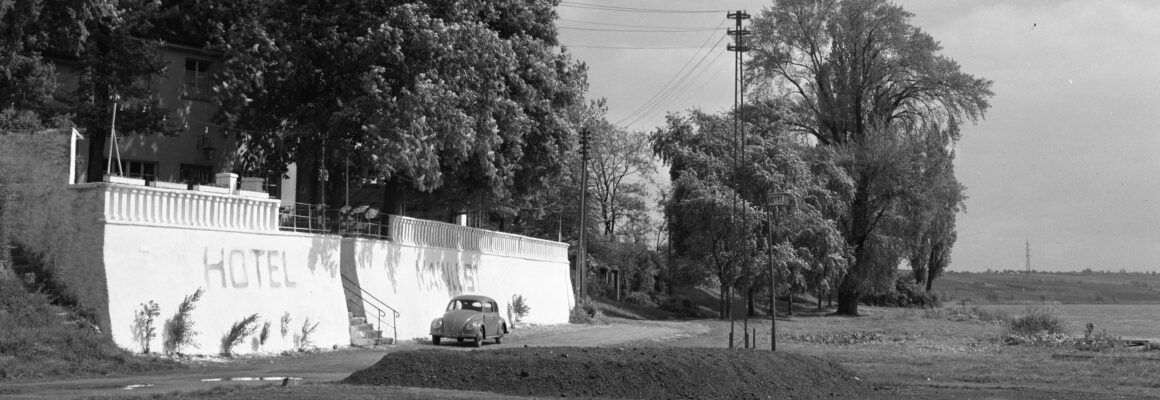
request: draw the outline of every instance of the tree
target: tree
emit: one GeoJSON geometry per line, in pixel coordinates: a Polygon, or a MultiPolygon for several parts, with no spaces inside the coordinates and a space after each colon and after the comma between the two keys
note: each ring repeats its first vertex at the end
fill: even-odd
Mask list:
{"type": "Polygon", "coordinates": [[[323,199],[327,176],[337,177],[342,165],[351,163],[351,182],[385,182],[384,202],[397,203],[396,194],[408,187],[423,192],[440,191],[445,202],[511,216],[520,208],[534,206],[536,192],[544,190],[564,171],[568,155],[577,143],[569,109],[582,106],[586,69],[556,47],[553,1],[378,2],[350,0],[337,3],[308,0],[270,0],[235,4],[208,11],[221,23],[210,29],[210,47],[223,53],[222,83],[216,87],[222,103],[222,117],[230,126],[260,132],[244,136],[245,167],[279,173],[289,161],[296,161],[314,187],[314,202],[323,199]]]}
{"type": "Polygon", "coordinates": [[[674,185],[665,206],[670,239],[677,258],[710,265],[722,288],[722,313],[727,311],[732,289],[742,289],[752,312],[753,296],[769,283],[769,247],[774,246],[774,261],[781,285],[799,292],[829,283],[833,276],[844,271],[848,256],[845,244],[835,240],[841,236],[831,218],[843,211],[853,191],[852,182],[836,163],[836,153],[829,149],[813,147],[799,135],[784,129],[782,103],[767,100],[744,108],[742,121],[748,133],[744,139],[745,161],[736,168],[732,161],[732,127],[730,114],[710,115],[693,110],[688,117],[669,115],[668,126],[652,134],[653,149],[669,166],[674,185]],[[793,207],[783,211],[777,220],[766,219],[766,196],[770,191],[787,192],[795,199],[793,207]],[[774,244],[767,241],[767,231],[777,228],[778,240],[774,244]]]}
{"type": "Polygon", "coordinates": [[[950,251],[956,239],[955,222],[957,214],[965,209],[965,188],[955,179],[953,162],[954,152],[936,144],[930,145],[920,154],[927,160],[922,165],[926,166],[917,176],[921,181],[919,188],[905,198],[901,205],[902,212],[911,217],[902,220],[900,230],[906,244],[906,257],[913,271],[916,283],[925,286],[927,291],[931,289],[934,279],[940,276],[950,262],[950,251]]]}
{"type": "Polygon", "coordinates": [[[592,143],[591,159],[589,166],[593,200],[596,202],[604,235],[613,235],[618,233],[618,223],[625,221],[621,228],[629,228],[629,232],[637,233],[643,227],[648,230],[647,184],[651,179],[651,174],[656,171],[649,146],[647,135],[629,131],[609,124],[606,119],[601,118],[598,123],[588,125],[592,143]]]}
{"type": "Polygon", "coordinates": [[[0,49],[9,55],[0,65],[4,79],[0,79],[0,100],[21,114],[23,120],[54,121],[46,125],[60,127],[70,119],[87,132],[90,141],[88,179],[94,181],[102,180],[107,133],[112,125],[113,106],[118,105],[116,130],[123,134],[169,133],[175,130],[164,123],[169,110],[159,107],[142,83],[165,73],[165,64],[157,56],[158,41],[153,39],[159,3],[145,0],[114,1],[100,0],[78,2],[54,0],[20,0],[0,4],[0,49]],[[57,98],[59,103],[50,108],[47,104],[56,87],[57,70],[44,56],[67,62],[68,71],[77,77],[76,89],[57,98]]]}
{"type": "Polygon", "coordinates": [[[922,161],[913,154],[914,144],[933,137],[949,148],[959,139],[961,123],[981,119],[989,105],[991,82],[962,72],[956,62],[940,54],[941,47],[932,37],[909,23],[910,13],[884,0],[780,0],[755,19],[752,59],[749,64],[756,96],[787,99],[790,111],[786,123],[795,130],[809,135],[821,146],[829,146],[844,154],[843,167],[853,179],[855,189],[847,212],[839,221],[847,244],[853,249],[854,261],[840,283],[838,313],[856,315],[859,294],[889,281],[898,260],[897,235],[882,228],[884,219],[898,211],[896,206],[903,196],[915,190],[908,175],[919,169],[907,163],[922,161]]]}
{"type": "Polygon", "coordinates": [[[674,256],[686,262],[708,266],[720,287],[719,318],[726,318],[730,313],[732,291],[742,267],[758,248],[752,241],[760,212],[746,203],[739,201],[742,197],[733,181],[736,174],[731,153],[734,144],[726,127],[731,126],[727,117],[692,111],[687,118],[670,114],[667,118],[667,126],[653,133],[651,137],[654,152],[670,167],[672,193],[665,209],[665,213],[674,256]]]}

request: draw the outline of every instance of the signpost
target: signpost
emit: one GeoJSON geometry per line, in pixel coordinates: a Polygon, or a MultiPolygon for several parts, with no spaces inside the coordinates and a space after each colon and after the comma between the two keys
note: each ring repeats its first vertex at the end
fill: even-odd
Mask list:
{"type": "Polygon", "coordinates": [[[773,248],[775,244],[774,231],[776,221],[779,221],[777,214],[780,209],[789,207],[791,200],[790,194],[783,192],[771,192],[767,193],[767,212],[769,214],[769,247],[770,297],[771,341],[771,351],[776,351],[776,271],[774,263],[774,253],[773,248]]]}

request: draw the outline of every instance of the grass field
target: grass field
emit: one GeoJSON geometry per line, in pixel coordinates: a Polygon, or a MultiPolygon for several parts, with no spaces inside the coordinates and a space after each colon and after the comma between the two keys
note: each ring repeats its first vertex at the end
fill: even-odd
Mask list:
{"type": "Polygon", "coordinates": [[[932,289],[946,302],[972,305],[985,304],[1160,304],[1160,274],[1128,273],[967,273],[950,272],[935,280],[932,289]]]}

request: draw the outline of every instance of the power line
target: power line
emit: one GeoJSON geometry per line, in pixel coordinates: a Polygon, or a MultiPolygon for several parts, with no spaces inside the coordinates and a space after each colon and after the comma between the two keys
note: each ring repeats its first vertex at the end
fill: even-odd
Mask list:
{"type": "MultiPolygon", "coordinates": [[[[674,82],[683,82],[691,73],[681,76],[686,70],[700,54],[701,50],[705,50],[715,35],[709,35],[700,47],[659,91],[652,96],[643,104],[625,117],[615,123],[617,125],[636,118],[643,114],[647,115],[646,111],[654,107],[654,103],[659,103],[659,100],[663,98],[672,92],[676,86],[674,86],[674,82]]],[[[710,49],[703,54],[698,62],[698,66],[711,53],[710,49]]],[[[717,42],[709,49],[714,48],[724,40],[725,36],[721,36],[717,42]]],[[[727,20],[723,20],[718,26],[718,28],[723,27],[727,20]]]]}
{"type": "MultiPolygon", "coordinates": [[[[725,38],[723,35],[711,48],[704,52],[694,65],[692,57],[670,80],[666,85],[645,103],[631,114],[617,122],[618,125],[626,121],[632,120],[627,124],[633,124],[654,112],[659,107],[670,102],[691,79],[696,73],[698,78],[701,74],[697,71],[702,71],[701,66],[708,57],[713,51],[725,38]],[[692,67],[688,66],[692,63],[692,67]]],[[[721,53],[719,51],[717,59],[719,58],[721,53]]]]}
{"type": "Polygon", "coordinates": [[[706,27],[702,28],[695,28],[672,26],[649,26],[643,25],[621,24],[599,22],[562,18],[558,18],[558,21],[578,23],[602,26],[625,27],[648,29],[721,29],[720,25],[716,28],[710,28],[706,27]]]}
{"type": "Polygon", "coordinates": [[[687,46],[658,46],[654,47],[648,46],[614,46],[592,45],[562,45],[562,47],[569,48],[600,49],[627,50],[669,50],[692,49],[700,49],[703,47],[687,46]]]}
{"type": "MultiPolygon", "coordinates": [[[[674,100],[681,98],[692,88],[692,84],[698,80],[718,62],[726,52],[718,51],[713,59],[703,67],[700,66],[704,59],[700,60],[679,82],[672,87],[660,98],[625,125],[633,125],[656,112],[660,108],[673,104],[674,100]]],[[[702,82],[702,83],[694,93],[698,92],[713,80],[709,79],[702,82]]],[[[712,76],[716,76],[715,72],[712,76]]]]}
{"type": "Polygon", "coordinates": [[[622,29],[600,28],[563,27],[558,26],[557,29],[566,30],[596,31],[609,32],[630,32],[653,33],[674,33],[695,32],[718,31],[722,30],[721,28],[711,29],[689,28],[663,29],[622,29]]]}
{"type": "MultiPolygon", "coordinates": [[[[712,70],[722,58],[727,52],[717,52],[717,55],[707,64],[705,68],[702,68],[683,85],[664,100],[661,104],[672,106],[668,108],[680,108],[688,99],[686,93],[702,93],[703,89],[709,84],[714,82],[713,78],[719,76],[715,71],[709,79],[704,79],[700,85],[693,90],[691,90],[693,83],[701,79],[706,72],[712,70]]],[[[630,122],[630,125],[635,124],[653,112],[654,110],[630,122]]]]}
{"type": "Polygon", "coordinates": [[[684,10],[662,9],[652,9],[628,7],[613,6],[579,3],[567,1],[561,1],[560,6],[604,11],[621,12],[646,13],[662,13],[685,14],[706,14],[727,12],[727,10],[684,10]]]}

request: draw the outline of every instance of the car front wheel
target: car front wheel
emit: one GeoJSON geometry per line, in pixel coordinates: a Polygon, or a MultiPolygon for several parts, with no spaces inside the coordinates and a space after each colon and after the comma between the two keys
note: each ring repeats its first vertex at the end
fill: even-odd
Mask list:
{"type": "Polygon", "coordinates": [[[436,335],[433,335],[432,337],[432,341],[433,345],[439,345],[441,341],[441,337],[436,335]]]}

